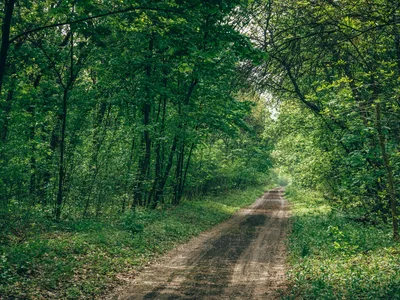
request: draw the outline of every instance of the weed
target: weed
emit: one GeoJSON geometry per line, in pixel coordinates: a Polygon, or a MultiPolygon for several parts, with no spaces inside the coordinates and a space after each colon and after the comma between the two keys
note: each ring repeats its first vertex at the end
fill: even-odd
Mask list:
{"type": "Polygon", "coordinates": [[[90,299],[101,294],[118,283],[116,275],[143,266],[156,257],[205,230],[228,218],[239,208],[250,204],[263,193],[264,187],[255,187],[245,190],[236,190],[222,195],[187,201],[175,207],[158,210],[137,209],[126,213],[114,220],[66,220],[55,223],[46,218],[34,219],[33,214],[29,220],[29,224],[37,224],[34,231],[23,233],[24,239],[13,239],[7,236],[7,243],[0,244],[0,294],[6,299],[90,299]]]}
{"type": "Polygon", "coordinates": [[[390,228],[384,225],[376,226],[361,223],[353,220],[344,213],[329,206],[319,194],[313,192],[297,190],[290,186],[287,190],[287,197],[292,202],[293,228],[289,241],[289,263],[291,267],[289,273],[290,289],[286,299],[400,299],[400,246],[391,240],[390,233],[390,228]]]}

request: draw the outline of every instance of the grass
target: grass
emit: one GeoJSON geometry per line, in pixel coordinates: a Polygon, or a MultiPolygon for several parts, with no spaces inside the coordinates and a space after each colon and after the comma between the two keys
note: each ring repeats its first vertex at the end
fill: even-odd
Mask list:
{"type": "Polygon", "coordinates": [[[327,205],[321,196],[313,192],[297,190],[289,186],[286,197],[292,202],[292,231],[289,241],[289,259],[290,269],[289,273],[290,289],[286,299],[400,299],[400,245],[392,240],[392,235],[390,227],[383,224],[379,225],[367,225],[355,221],[342,212],[327,205]]]}
{"type": "Polygon", "coordinates": [[[139,210],[127,213],[113,221],[89,220],[54,222],[47,220],[37,220],[25,225],[28,234],[22,239],[3,239],[0,245],[0,299],[41,299],[45,298],[58,299],[91,299],[118,284],[117,275],[143,266],[167,251],[230,217],[237,210],[252,203],[262,194],[265,187],[255,187],[244,190],[235,190],[223,195],[203,198],[196,201],[186,201],[176,207],[163,210],[139,210]]]}

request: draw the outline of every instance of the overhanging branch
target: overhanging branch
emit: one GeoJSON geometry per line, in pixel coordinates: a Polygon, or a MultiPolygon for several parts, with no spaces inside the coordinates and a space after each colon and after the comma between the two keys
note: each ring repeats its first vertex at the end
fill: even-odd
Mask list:
{"type": "Polygon", "coordinates": [[[105,13],[94,16],[87,17],[75,20],[68,20],[64,22],[56,23],[43,26],[28,30],[24,32],[18,34],[10,39],[9,42],[12,43],[21,37],[29,35],[33,33],[47,29],[52,28],[58,27],[66,25],[70,25],[79,23],[104,17],[115,15],[123,13],[135,11],[140,10],[157,11],[168,12],[178,14],[183,14],[182,10],[169,9],[165,8],[161,8],[147,7],[140,6],[136,7],[131,7],[124,9],[105,13]]]}

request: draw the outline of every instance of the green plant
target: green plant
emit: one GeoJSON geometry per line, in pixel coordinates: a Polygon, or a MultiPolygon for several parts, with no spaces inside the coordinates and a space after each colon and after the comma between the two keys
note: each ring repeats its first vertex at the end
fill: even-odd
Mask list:
{"type": "Polygon", "coordinates": [[[398,253],[400,253],[400,245],[391,240],[388,225],[380,224],[380,226],[368,225],[353,220],[340,210],[327,208],[327,203],[320,194],[307,190],[303,190],[290,186],[287,190],[287,196],[292,204],[293,224],[289,242],[290,269],[288,275],[290,283],[286,299],[400,299],[400,259],[398,253]]]}

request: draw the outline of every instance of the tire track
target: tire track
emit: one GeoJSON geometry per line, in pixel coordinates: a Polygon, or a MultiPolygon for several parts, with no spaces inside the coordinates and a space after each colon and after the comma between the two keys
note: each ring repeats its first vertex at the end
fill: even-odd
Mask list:
{"type": "Polygon", "coordinates": [[[279,291],[285,289],[285,260],[286,256],[285,243],[288,226],[289,206],[287,202],[283,197],[283,189],[279,188],[265,193],[263,197],[256,200],[254,204],[247,208],[239,210],[232,218],[195,238],[165,255],[159,262],[146,268],[133,280],[132,284],[118,288],[113,294],[109,295],[106,299],[278,299],[279,291]]]}

